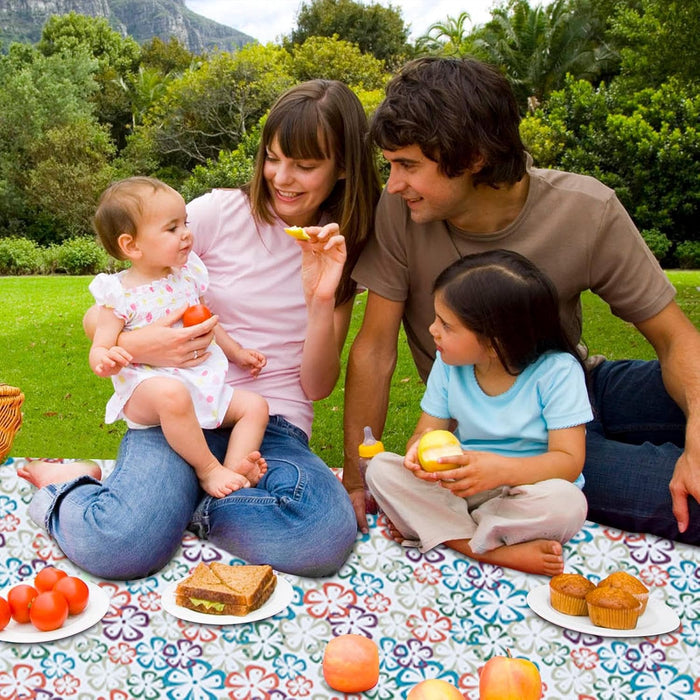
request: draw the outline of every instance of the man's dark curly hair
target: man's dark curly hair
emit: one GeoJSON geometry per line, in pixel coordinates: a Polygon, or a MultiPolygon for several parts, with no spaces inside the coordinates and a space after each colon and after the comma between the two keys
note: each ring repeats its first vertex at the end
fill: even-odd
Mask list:
{"type": "Polygon", "coordinates": [[[495,67],[472,59],[426,57],[410,61],[388,84],[385,99],[374,113],[370,128],[371,136],[381,149],[391,151],[417,144],[425,156],[438,163],[440,171],[449,177],[459,176],[483,158],[484,165],[473,177],[474,184],[486,184],[496,187],[501,184],[513,184],[521,179],[525,172],[525,150],[519,134],[520,117],[516,100],[509,83],[495,67]]]}

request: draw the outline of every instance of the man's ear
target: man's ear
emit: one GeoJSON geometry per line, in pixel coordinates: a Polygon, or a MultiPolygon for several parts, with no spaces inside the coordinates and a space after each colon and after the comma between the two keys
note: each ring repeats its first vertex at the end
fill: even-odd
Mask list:
{"type": "Polygon", "coordinates": [[[484,168],[487,163],[485,158],[479,153],[474,159],[470,167],[469,166],[469,171],[471,175],[477,174],[479,172],[484,168]]]}
{"type": "Polygon", "coordinates": [[[141,256],[141,251],[137,244],[136,239],[132,234],[123,233],[119,235],[117,241],[119,247],[126,259],[131,260],[135,259],[141,256]]]}

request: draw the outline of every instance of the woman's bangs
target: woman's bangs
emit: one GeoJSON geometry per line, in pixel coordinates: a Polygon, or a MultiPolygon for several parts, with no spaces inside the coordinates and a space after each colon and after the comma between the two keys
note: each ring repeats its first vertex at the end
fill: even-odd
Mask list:
{"type": "Polygon", "coordinates": [[[331,151],[326,134],[325,125],[321,123],[315,104],[309,105],[290,114],[281,122],[275,132],[282,152],[286,157],[298,160],[324,160],[331,157],[331,151]]]}

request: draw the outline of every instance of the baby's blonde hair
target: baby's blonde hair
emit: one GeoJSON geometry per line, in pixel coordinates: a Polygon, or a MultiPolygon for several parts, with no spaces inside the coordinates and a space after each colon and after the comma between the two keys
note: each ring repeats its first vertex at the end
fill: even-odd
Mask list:
{"type": "Polygon", "coordinates": [[[175,191],[169,185],[155,178],[143,176],[134,176],[113,183],[104,191],[100,198],[93,220],[93,225],[101,244],[110,255],[118,260],[124,260],[125,257],[119,246],[119,237],[124,233],[136,237],[139,220],[143,213],[144,190],[153,193],[160,191],[175,191]]]}

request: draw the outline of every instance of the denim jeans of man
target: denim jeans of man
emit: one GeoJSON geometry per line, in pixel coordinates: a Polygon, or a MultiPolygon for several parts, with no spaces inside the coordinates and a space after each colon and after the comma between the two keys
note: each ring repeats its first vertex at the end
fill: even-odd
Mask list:
{"type": "Polygon", "coordinates": [[[587,426],[584,492],[588,501],[588,520],[629,531],[648,533],[683,542],[700,544],[700,508],[695,498],[689,497],[690,524],[686,532],[680,534],[673,514],[669,485],[676,463],[683,451],[686,422],[684,414],[667,393],[663,385],[659,363],[655,361],[605,361],[591,372],[595,420],[587,426]]]}
{"type": "MultiPolygon", "coordinates": [[[[331,575],[342,566],[355,542],[357,527],[354,512],[344,487],[326,464],[309,450],[306,434],[280,417],[272,416],[261,449],[269,468],[256,488],[239,490],[221,499],[211,498],[200,489],[194,470],[169,447],[160,428],[128,431],[122,442],[114,471],[101,484],[88,476],[38,490],[28,510],[32,519],[47,530],[70,560],[87,571],[103,578],[124,580],[143,577],[164,567],[176,553],[186,528],[224,550],[251,563],[268,563],[278,570],[311,577],[331,575]]],[[[220,458],[224,457],[229,431],[204,431],[211,449],[220,458]]]]}

